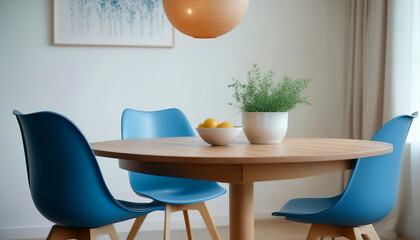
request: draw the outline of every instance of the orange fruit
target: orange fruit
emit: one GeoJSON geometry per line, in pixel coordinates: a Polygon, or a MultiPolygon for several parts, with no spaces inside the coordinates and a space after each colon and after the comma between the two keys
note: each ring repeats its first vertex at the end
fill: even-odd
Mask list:
{"type": "Polygon", "coordinates": [[[208,128],[216,128],[218,126],[218,122],[214,119],[211,118],[207,119],[203,122],[203,126],[201,127],[208,128]]]}
{"type": "Polygon", "coordinates": [[[219,124],[218,124],[217,128],[232,128],[234,127],[232,123],[230,122],[223,122],[219,124]]]}
{"type": "Polygon", "coordinates": [[[203,123],[200,123],[198,126],[198,128],[203,128],[203,123]]]}

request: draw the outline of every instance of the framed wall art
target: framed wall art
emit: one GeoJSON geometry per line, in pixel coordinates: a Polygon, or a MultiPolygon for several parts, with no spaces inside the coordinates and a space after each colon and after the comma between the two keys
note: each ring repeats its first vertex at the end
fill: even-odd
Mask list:
{"type": "Polygon", "coordinates": [[[173,47],[174,43],[174,29],[165,14],[162,4],[162,0],[53,0],[53,44],[56,45],[117,46],[146,47],[173,47]]]}

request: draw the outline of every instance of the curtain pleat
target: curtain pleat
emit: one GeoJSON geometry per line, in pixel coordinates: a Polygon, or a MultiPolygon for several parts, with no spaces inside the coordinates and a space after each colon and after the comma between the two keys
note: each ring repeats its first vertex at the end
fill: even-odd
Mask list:
{"type": "MultiPolygon", "coordinates": [[[[371,139],[374,134],[383,124],[385,76],[386,70],[388,1],[384,0],[351,0],[350,28],[350,41],[348,75],[347,79],[346,118],[346,136],[350,138],[361,139],[371,139]]],[[[388,217],[375,224],[375,228],[380,236],[388,238],[393,238],[397,237],[396,228],[398,217],[398,207],[388,217]]],[[[345,178],[349,179],[349,173],[345,178]]]]}
{"type": "Polygon", "coordinates": [[[361,139],[370,139],[373,135],[382,125],[383,105],[383,95],[385,70],[387,13],[387,1],[383,0],[351,0],[350,39],[350,46],[347,85],[346,131],[346,136],[350,138],[361,139]]]}

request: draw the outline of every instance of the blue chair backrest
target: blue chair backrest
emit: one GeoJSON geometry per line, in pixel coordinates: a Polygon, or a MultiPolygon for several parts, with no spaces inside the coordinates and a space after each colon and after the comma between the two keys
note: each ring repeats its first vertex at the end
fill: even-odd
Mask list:
{"type": "Polygon", "coordinates": [[[74,227],[97,227],[116,222],[115,217],[124,212],[106,187],[94,154],[84,136],[72,122],[63,116],[52,112],[41,112],[29,114],[22,114],[16,110],[12,113],[16,115],[21,131],[24,146],[29,184],[33,201],[40,212],[48,219],[63,226],[74,227]]]}
{"type": "Polygon", "coordinates": [[[377,221],[388,215],[396,203],[398,191],[399,178],[405,143],[413,118],[417,117],[417,112],[412,115],[405,115],[399,116],[391,120],[382,127],[374,136],[371,140],[386,142],[393,144],[393,152],[385,155],[363,158],[358,160],[348,185],[337,205],[328,211],[336,216],[344,216],[337,219],[337,225],[358,225],[369,224],[377,221]]]}
{"type": "Polygon", "coordinates": [[[141,111],[130,109],[125,109],[122,115],[121,131],[123,139],[142,138],[150,138],[173,137],[179,137],[196,136],[186,117],[179,109],[172,108],[158,111],[141,111]]]}
{"type": "MultiPolygon", "coordinates": [[[[187,118],[179,109],[173,108],[157,111],[141,111],[130,109],[123,110],[121,126],[122,139],[145,138],[177,137],[185,137],[196,136],[187,118]]],[[[133,172],[129,172],[129,178],[131,186],[136,189],[148,189],[157,187],[155,183],[162,184],[183,184],[187,181],[191,185],[191,180],[185,179],[149,175],[133,172]]]]}

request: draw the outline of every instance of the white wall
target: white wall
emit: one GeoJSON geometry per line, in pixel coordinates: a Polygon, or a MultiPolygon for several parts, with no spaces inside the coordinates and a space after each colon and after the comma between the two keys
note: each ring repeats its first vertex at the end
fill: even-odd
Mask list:
{"type": "MultiPolygon", "coordinates": [[[[0,0],[0,220],[0,239],[23,237],[36,237],[46,233],[52,224],[39,214],[32,202],[27,182],[23,148],[17,123],[12,114],[12,109],[18,109],[24,113],[42,110],[50,110],[60,112],[75,121],[90,141],[100,141],[120,138],[120,114],[125,107],[148,110],[176,107],[182,109],[194,126],[209,117],[241,124],[240,113],[226,104],[232,100],[232,92],[227,87],[232,77],[243,78],[253,62],[259,63],[263,70],[274,70],[279,78],[283,73],[293,77],[304,77],[314,79],[307,92],[312,102],[312,107],[302,106],[291,112],[288,136],[342,137],[346,57],[348,2],[344,0],[251,0],[247,14],[239,26],[226,36],[210,40],[197,40],[175,32],[175,47],[171,49],[145,48],[79,47],[60,47],[51,45],[51,0],[0,0]]],[[[271,212],[278,209],[289,199],[299,196],[330,196],[340,191],[341,184],[340,173],[311,178],[256,184],[255,209],[257,217],[269,217],[271,212]]],[[[116,197],[134,201],[140,200],[129,188],[126,172],[118,168],[116,160],[99,158],[100,165],[110,189],[116,197]]],[[[228,224],[228,194],[208,203],[212,215],[218,225],[228,224]]],[[[162,229],[163,215],[154,212],[144,226],[145,230],[162,229]]],[[[193,227],[203,226],[197,215],[193,215],[193,227]]],[[[174,227],[184,227],[178,214],[174,219],[174,227]]],[[[118,225],[118,230],[127,231],[130,225],[126,222],[118,225]]]]}

